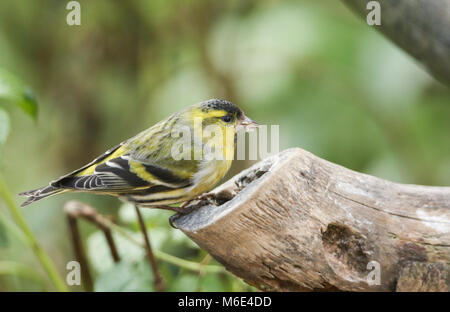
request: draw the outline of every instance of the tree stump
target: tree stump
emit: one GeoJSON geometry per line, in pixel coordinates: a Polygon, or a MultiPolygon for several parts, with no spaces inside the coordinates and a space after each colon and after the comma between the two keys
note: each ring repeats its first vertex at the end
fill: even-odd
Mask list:
{"type": "Polygon", "coordinates": [[[435,187],[399,184],[350,170],[317,157],[299,148],[286,150],[260,162],[215,189],[210,197],[193,203],[194,211],[177,219],[175,225],[234,274],[260,289],[278,291],[404,291],[412,290],[433,291],[449,291],[450,284],[448,275],[450,259],[450,187],[435,187]]]}

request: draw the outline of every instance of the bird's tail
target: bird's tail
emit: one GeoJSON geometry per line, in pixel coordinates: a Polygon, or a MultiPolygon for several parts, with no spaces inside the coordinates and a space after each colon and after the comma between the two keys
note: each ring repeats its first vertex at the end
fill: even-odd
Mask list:
{"type": "Polygon", "coordinates": [[[45,187],[25,192],[18,194],[21,196],[25,196],[29,198],[26,201],[20,205],[23,207],[30,204],[34,202],[50,196],[52,196],[62,192],[67,191],[66,189],[63,189],[52,186],[47,186],[45,187]]]}

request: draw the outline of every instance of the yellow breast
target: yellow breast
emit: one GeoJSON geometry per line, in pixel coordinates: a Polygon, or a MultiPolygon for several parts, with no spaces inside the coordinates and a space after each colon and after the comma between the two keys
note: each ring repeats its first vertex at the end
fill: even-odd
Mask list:
{"type": "Polygon", "coordinates": [[[194,176],[194,187],[191,192],[195,196],[209,191],[223,178],[230,168],[232,163],[232,159],[225,159],[223,160],[215,160],[203,162],[201,170],[194,176]]]}

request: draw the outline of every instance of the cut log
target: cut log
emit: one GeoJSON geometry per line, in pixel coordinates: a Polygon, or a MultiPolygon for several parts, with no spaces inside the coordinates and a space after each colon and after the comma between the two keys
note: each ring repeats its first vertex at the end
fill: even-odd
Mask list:
{"type": "Polygon", "coordinates": [[[398,184],[350,170],[317,157],[299,148],[287,150],[260,162],[239,174],[214,190],[208,199],[192,203],[194,211],[177,219],[175,225],[234,274],[262,290],[287,291],[395,291],[401,275],[410,289],[449,291],[449,279],[445,278],[432,287],[421,288],[422,279],[418,276],[415,287],[411,281],[411,263],[438,264],[431,267],[440,272],[433,275],[447,276],[450,259],[450,187],[434,187],[398,184]]]}

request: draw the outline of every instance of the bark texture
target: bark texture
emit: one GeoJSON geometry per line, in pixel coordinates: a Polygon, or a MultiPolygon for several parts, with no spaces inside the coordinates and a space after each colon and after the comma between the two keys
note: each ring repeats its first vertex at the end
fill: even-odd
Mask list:
{"type": "MultiPolygon", "coordinates": [[[[378,0],[381,8],[381,26],[372,26],[379,30],[405,51],[422,63],[425,67],[433,76],[446,85],[450,85],[450,0],[378,0]]],[[[371,0],[342,0],[359,15],[366,19],[368,13],[367,4],[371,0]]]]}
{"type": "Polygon", "coordinates": [[[265,160],[244,171],[214,190],[209,198],[190,204],[198,209],[177,219],[174,224],[234,274],[262,290],[289,291],[333,290],[352,291],[387,291],[430,290],[449,291],[450,237],[450,187],[433,187],[399,184],[353,171],[319,158],[304,150],[298,148],[287,150],[265,160]],[[373,285],[376,280],[377,262],[379,266],[379,285],[373,285]]]}

